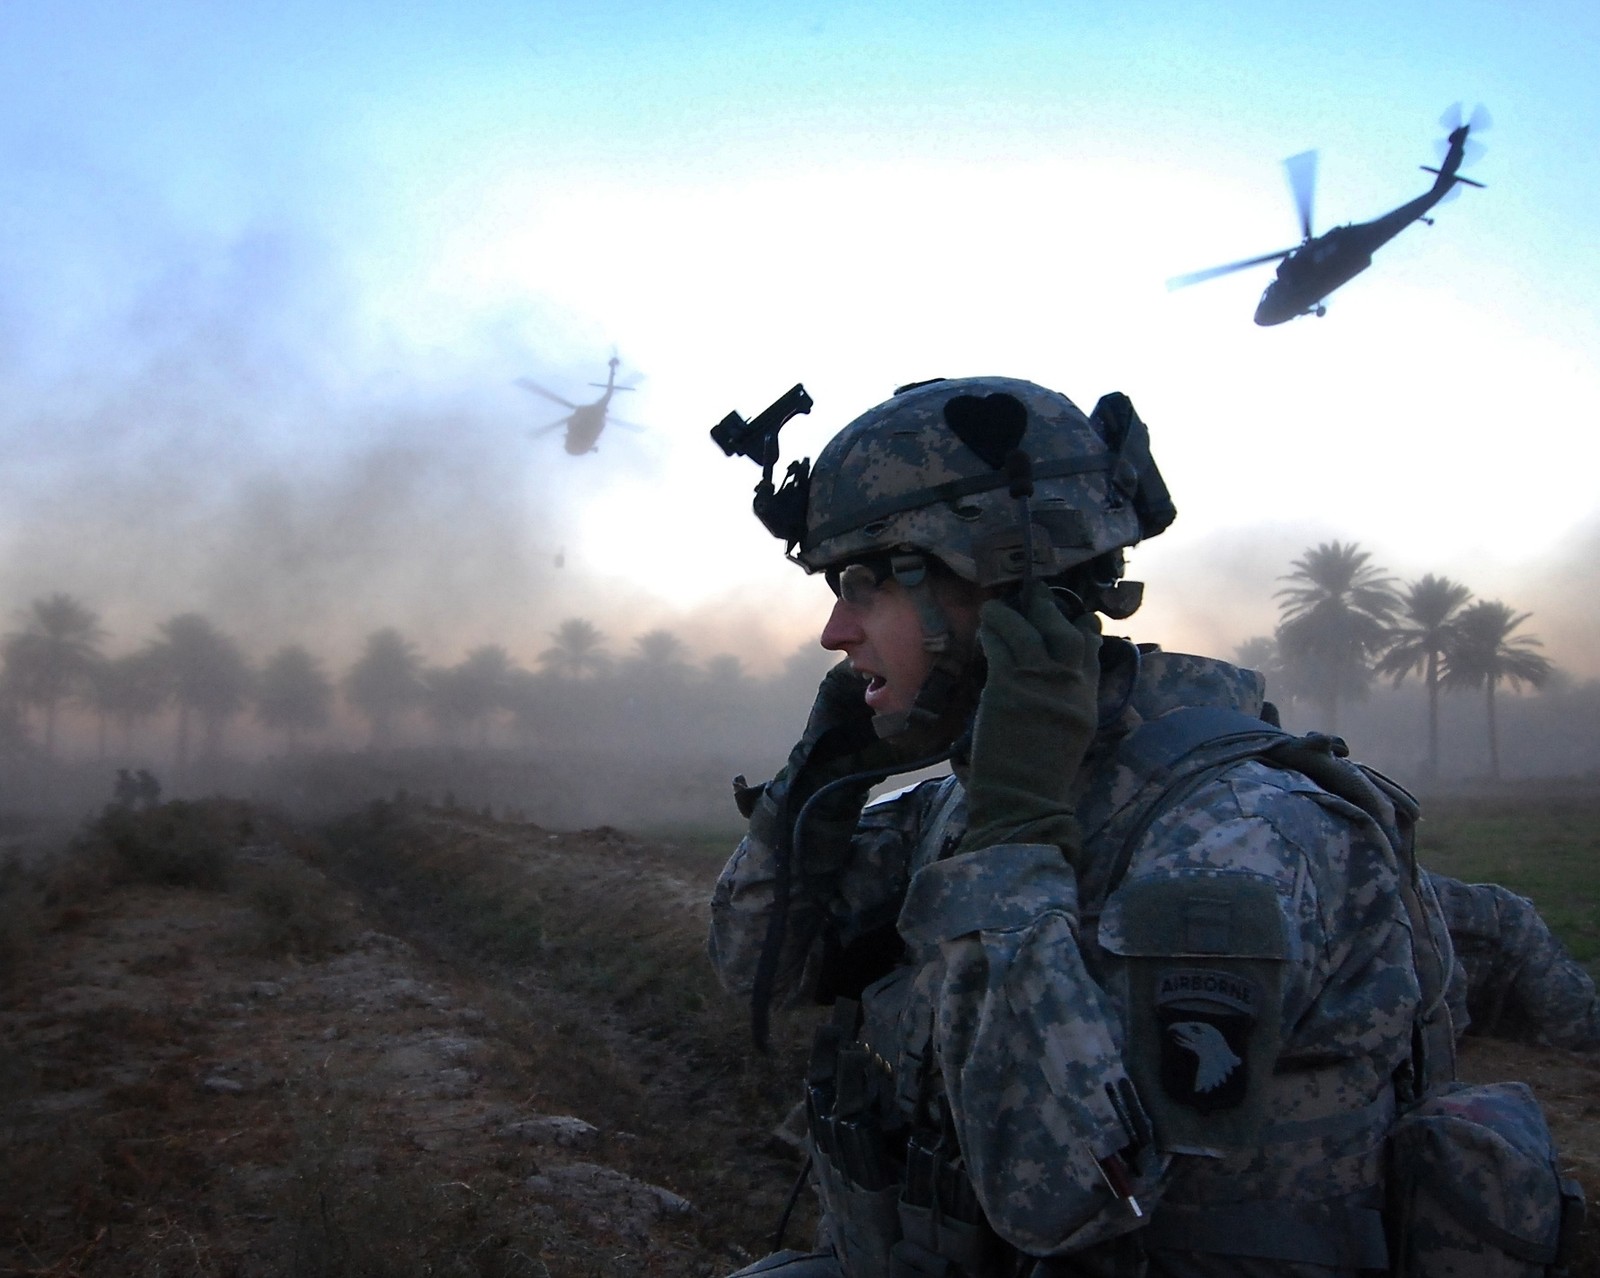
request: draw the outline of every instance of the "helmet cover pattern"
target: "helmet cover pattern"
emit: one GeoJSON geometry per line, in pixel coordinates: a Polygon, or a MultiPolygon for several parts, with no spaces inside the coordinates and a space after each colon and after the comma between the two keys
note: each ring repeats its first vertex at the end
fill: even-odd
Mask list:
{"type": "Polygon", "coordinates": [[[1022,501],[1012,496],[1008,457],[1014,447],[1024,450],[1032,464],[1033,495],[1026,501],[1033,533],[1033,575],[1047,578],[1164,530],[1176,514],[1149,452],[1147,432],[1125,395],[1107,395],[1088,418],[1064,395],[1024,380],[989,376],[918,383],[856,418],[826,444],[810,473],[805,532],[794,558],[811,572],[868,555],[909,549],[937,557],[960,577],[986,587],[1020,580],[1023,575],[1022,501]]]}

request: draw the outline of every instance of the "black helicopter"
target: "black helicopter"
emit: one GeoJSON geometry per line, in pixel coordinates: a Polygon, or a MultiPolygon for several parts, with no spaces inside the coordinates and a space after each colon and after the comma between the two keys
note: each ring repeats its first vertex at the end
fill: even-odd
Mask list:
{"type": "Polygon", "coordinates": [[[1295,247],[1169,279],[1166,286],[1171,290],[1281,258],[1275,278],[1262,295],[1253,320],[1260,326],[1276,325],[1305,314],[1324,315],[1324,298],[1371,265],[1372,254],[1414,221],[1433,222],[1426,214],[1460,184],[1483,188],[1483,184],[1457,173],[1467,156],[1469,133],[1489,128],[1488,114],[1481,106],[1463,123],[1458,106],[1447,111],[1439,123],[1449,131],[1440,168],[1421,166],[1438,177],[1426,193],[1370,222],[1343,225],[1313,238],[1311,227],[1317,153],[1311,150],[1289,158],[1285,164],[1300,216],[1303,241],[1295,247]]]}
{"type": "Polygon", "coordinates": [[[604,384],[590,383],[604,390],[604,394],[596,401],[586,404],[575,404],[526,378],[517,379],[515,384],[572,410],[568,415],[529,433],[535,439],[558,429],[565,428],[564,447],[569,454],[580,455],[597,451],[598,438],[607,425],[611,424],[634,430],[643,429],[635,424],[608,415],[608,407],[614,392],[634,390],[632,386],[616,385],[615,378],[620,361],[614,353],[609,362],[608,382],[604,384]]]}

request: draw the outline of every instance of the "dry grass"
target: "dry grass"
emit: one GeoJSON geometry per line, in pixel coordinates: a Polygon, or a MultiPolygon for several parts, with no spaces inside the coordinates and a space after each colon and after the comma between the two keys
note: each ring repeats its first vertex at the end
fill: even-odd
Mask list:
{"type": "MultiPolygon", "coordinates": [[[[770,1134],[797,1095],[810,1016],[777,1017],[772,1055],[754,1055],[744,1009],[720,993],[703,955],[708,897],[726,840],[639,841],[609,828],[566,834],[454,812],[382,803],[312,840],[240,806],[217,802],[132,822],[134,843],[154,844],[130,860],[98,822],[69,859],[39,877],[0,871],[0,914],[15,904],[21,937],[0,1003],[0,1272],[100,1275],[396,1275],[713,1278],[762,1253],[799,1163],[770,1134]],[[506,1138],[496,1125],[533,1114],[582,1116],[601,1130],[585,1158],[688,1198],[695,1212],[639,1226],[602,1207],[530,1188],[572,1155],[506,1138]],[[385,1070],[396,1050],[443,1035],[474,1039],[469,1086],[455,1095],[385,1070]],[[205,877],[205,837],[222,850],[222,888],[205,877]]],[[[1568,1055],[1478,1045],[1468,1058],[1494,1077],[1527,1076],[1545,1098],[1564,1149],[1585,1178],[1599,1069],[1568,1055]]],[[[816,1217],[806,1198],[788,1240],[803,1246],[816,1217]]]]}
{"type": "Polygon", "coordinates": [[[742,1012],[715,994],[700,952],[712,861],[668,848],[644,848],[610,831],[563,837],[459,814],[371,812],[324,844],[290,837],[261,816],[220,804],[97,821],[65,860],[26,886],[44,910],[0,998],[0,1140],[12,1154],[0,1163],[0,1272],[121,1275],[613,1275],[709,1278],[759,1253],[797,1166],[766,1134],[788,1106],[800,1062],[798,1031],[774,1060],[750,1056],[742,1012]],[[684,1217],[638,1218],[584,1198],[529,1188],[568,1158],[497,1133],[505,1115],[577,1114],[598,1124],[597,1145],[582,1156],[642,1185],[665,1185],[697,1207],[684,1217]],[[386,1062],[407,1043],[428,1044],[447,1034],[480,1044],[459,1092],[392,1074],[386,1062]],[[329,882],[327,867],[361,899],[329,882]],[[199,866],[226,864],[220,880],[199,866]]]}
{"type": "MultiPolygon", "coordinates": [[[[380,805],[336,832],[333,868],[372,896],[408,935],[428,934],[458,957],[476,956],[524,1006],[495,1018],[536,1065],[541,1096],[563,1111],[611,1114],[637,1138],[627,1152],[630,1171],[678,1188],[702,1208],[702,1238],[739,1239],[757,1255],[771,1231],[798,1166],[770,1134],[797,1098],[813,1016],[803,1012],[775,1019],[771,1052],[760,1057],[750,1044],[747,1009],[722,993],[703,954],[711,885],[731,842],[712,852],[695,844],[642,843],[610,828],[559,835],[531,826],[380,805]]],[[[815,1221],[807,1197],[788,1236],[803,1243],[815,1221]]]]}

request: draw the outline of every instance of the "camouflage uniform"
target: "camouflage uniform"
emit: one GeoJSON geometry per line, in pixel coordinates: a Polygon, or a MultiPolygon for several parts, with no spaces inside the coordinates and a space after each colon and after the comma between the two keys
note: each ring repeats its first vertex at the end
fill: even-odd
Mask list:
{"type": "MultiPolygon", "coordinates": [[[[1075,786],[1087,847],[1076,874],[1053,845],[1001,845],[951,857],[966,824],[959,778],[924,782],[864,810],[845,865],[795,882],[778,987],[797,1000],[812,993],[825,932],[846,946],[892,921],[906,947],[897,967],[864,992],[860,1045],[877,1072],[871,1093],[879,1128],[902,1133],[941,1114],[959,1144],[959,1164],[1000,1244],[961,1268],[979,1274],[1018,1273],[1026,1256],[1071,1257],[1065,1271],[1137,1273],[1141,1252],[1151,1274],[1340,1275],[1383,1265],[1381,1145],[1395,1115],[1395,1080],[1411,1066],[1413,1024],[1423,1000],[1395,855],[1371,818],[1302,777],[1252,760],[1236,765],[1152,822],[1118,883],[1094,832],[1139,786],[1114,753],[1125,733],[1180,706],[1217,705],[1260,714],[1261,676],[1208,659],[1147,651],[1129,701],[1092,749],[1075,786]]],[[[893,1241],[909,1220],[893,1208],[898,1185],[863,1193],[818,1150],[817,1178],[825,1209],[823,1256],[789,1258],[807,1275],[839,1265],[850,1278],[907,1272],[893,1241]]],[[[774,895],[772,850],[747,836],[724,869],[713,895],[710,955],[728,990],[749,993],[774,895]]],[[[1442,923],[1427,940],[1450,966],[1442,923]]]]}
{"type": "Polygon", "coordinates": [[[1600,1049],[1600,1009],[1593,980],[1551,932],[1530,901],[1497,884],[1468,884],[1443,875],[1429,874],[1467,978],[1466,1004],[1473,1033],[1532,1041],[1574,1050],[1600,1049]]]}

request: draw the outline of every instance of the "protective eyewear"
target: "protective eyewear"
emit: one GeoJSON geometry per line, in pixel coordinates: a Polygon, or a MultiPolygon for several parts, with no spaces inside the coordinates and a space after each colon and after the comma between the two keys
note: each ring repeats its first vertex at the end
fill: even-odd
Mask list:
{"type": "Polygon", "coordinates": [[[853,606],[864,606],[870,603],[885,581],[894,575],[890,556],[875,556],[825,569],[823,576],[836,597],[853,606]]]}

